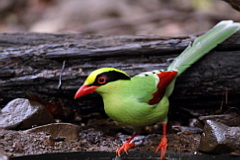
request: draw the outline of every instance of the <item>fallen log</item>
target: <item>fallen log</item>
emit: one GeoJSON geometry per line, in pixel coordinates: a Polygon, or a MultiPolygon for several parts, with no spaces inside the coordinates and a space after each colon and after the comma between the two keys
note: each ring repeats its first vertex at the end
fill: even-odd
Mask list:
{"type": "MultiPolygon", "coordinates": [[[[166,69],[173,59],[177,56],[194,40],[194,36],[171,37],[151,36],[86,36],[79,34],[49,34],[27,33],[11,33],[7,34],[0,34],[0,67],[0,97],[1,107],[13,98],[26,97],[29,92],[37,94],[45,99],[49,99],[60,98],[72,102],[74,94],[89,73],[94,70],[101,67],[114,67],[125,71],[131,75],[134,75],[144,71],[159,69],[166,69]]],[[[179,77],[172,98],[172,105],[176,107],[220,107],[224,102],[228,105],[238,107],[240,91],[240,32],[238,32],[208,54],[195,64],[179,77]]],[[[94,93],[77,101],[79,106],[85,106],[85,108],[93,108],[101,104],[101,98],[94,93]]]]}

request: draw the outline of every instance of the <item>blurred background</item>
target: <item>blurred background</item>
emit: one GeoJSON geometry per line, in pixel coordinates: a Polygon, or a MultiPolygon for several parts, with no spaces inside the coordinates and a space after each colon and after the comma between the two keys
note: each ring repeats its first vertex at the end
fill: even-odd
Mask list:
{"type": "Polygon", "coordinates": [[[106,35],[119,35],[134,34],[141,35],[148,34],[167,35],[169,36],[178,35],[176,36],[203,32],[209,29],[215,24],[221,20],[230,19],[237,21],[240,21],[240,13],[232,8],[229,4],[222,0],[0,0],[0,32],[59,32],[91,34],[106,35]]]}

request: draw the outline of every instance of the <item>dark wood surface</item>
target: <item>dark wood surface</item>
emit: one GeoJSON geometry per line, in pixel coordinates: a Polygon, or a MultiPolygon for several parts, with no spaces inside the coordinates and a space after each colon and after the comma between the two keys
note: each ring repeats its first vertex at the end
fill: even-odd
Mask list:
{"type": "MultiPolygon", "coordinates": [[[[173,59],[180,54],[196,36],[169,37],[153,36],[149,35],[143,36],[87,36],[79,34],[49,34],[27,33],[10,33],[6,34],[0,33],[0,102],[2,106],[10,100],[19,97],[26,97],[29,92],[36,94],[48,99],[55,98],[61,98],[67,101],[73,101],[74,94],[89,73],[94,70],[101,67],[114,67],[125,71],[131,75],[134,75],[144,71],[159,69],[166,69],[173,59]],[[59,79],[61,75],[61,87],[59,87],[59,79]]],[[[178,78],[174,93],[171,98],[172,105],[179,107],[204,106],[221,106],[223,102],[229,105],[236,106],[240,101],[240,32],[238,32],[204,57],[190,68],[178,78]]],[[[95,93],[77,101],[79,106],[94,106],[100,103],[101,99],[95,93]],[[91,100],[96,98],[96,102],[91,100]]]]}

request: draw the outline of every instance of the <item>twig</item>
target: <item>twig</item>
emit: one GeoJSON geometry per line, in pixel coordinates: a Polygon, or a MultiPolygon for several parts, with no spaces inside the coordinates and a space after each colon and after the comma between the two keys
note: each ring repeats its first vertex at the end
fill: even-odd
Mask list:
{"type": "Polygon", "coordinates": [[[57,87],[57,89],[60,89],[62,84],[62,74],[65,67],[65,65],[66,61],[64,59],[63,63],[59,77],[59,83],[57,87]]]}

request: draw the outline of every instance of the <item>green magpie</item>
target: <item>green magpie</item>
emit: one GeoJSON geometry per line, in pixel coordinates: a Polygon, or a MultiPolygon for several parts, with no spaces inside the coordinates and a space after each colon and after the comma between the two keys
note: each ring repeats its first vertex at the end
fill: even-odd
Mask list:
{"type": "Polygon", "coordinates": [[[112,119],[116,121],[133,127],[135,131],[133,135],[119,148],[116,151],[117,156],[120,156],[123,151],[127,153],[128,150],[135,145],[132,141],[140,132],[142,127],[148,125],[158,122],[162,122],[163,130],[160,142],[155,151],[156,152],[160,151],[160,159],[164,159],[165,157],[167,146],[167,128],[169,104],[169,97],[173,91],[175,82],[178,76],[179,76],[188,68],[220,43],[224,41],[240,29],[240,23],[236,23],[230,20],[220,22],[209,31],[194,40],[194,42],[187,47],[169,66],[166,71],[153,71],[141,73],[135,76],[131,77],[123,71],[113,68],[101,68],[94,71],[88,76],[84,83],[75,94],[75,99],[93,92],[97,92],[102,96],[104,104],[104,109],[107,115],[112,119]]]}

